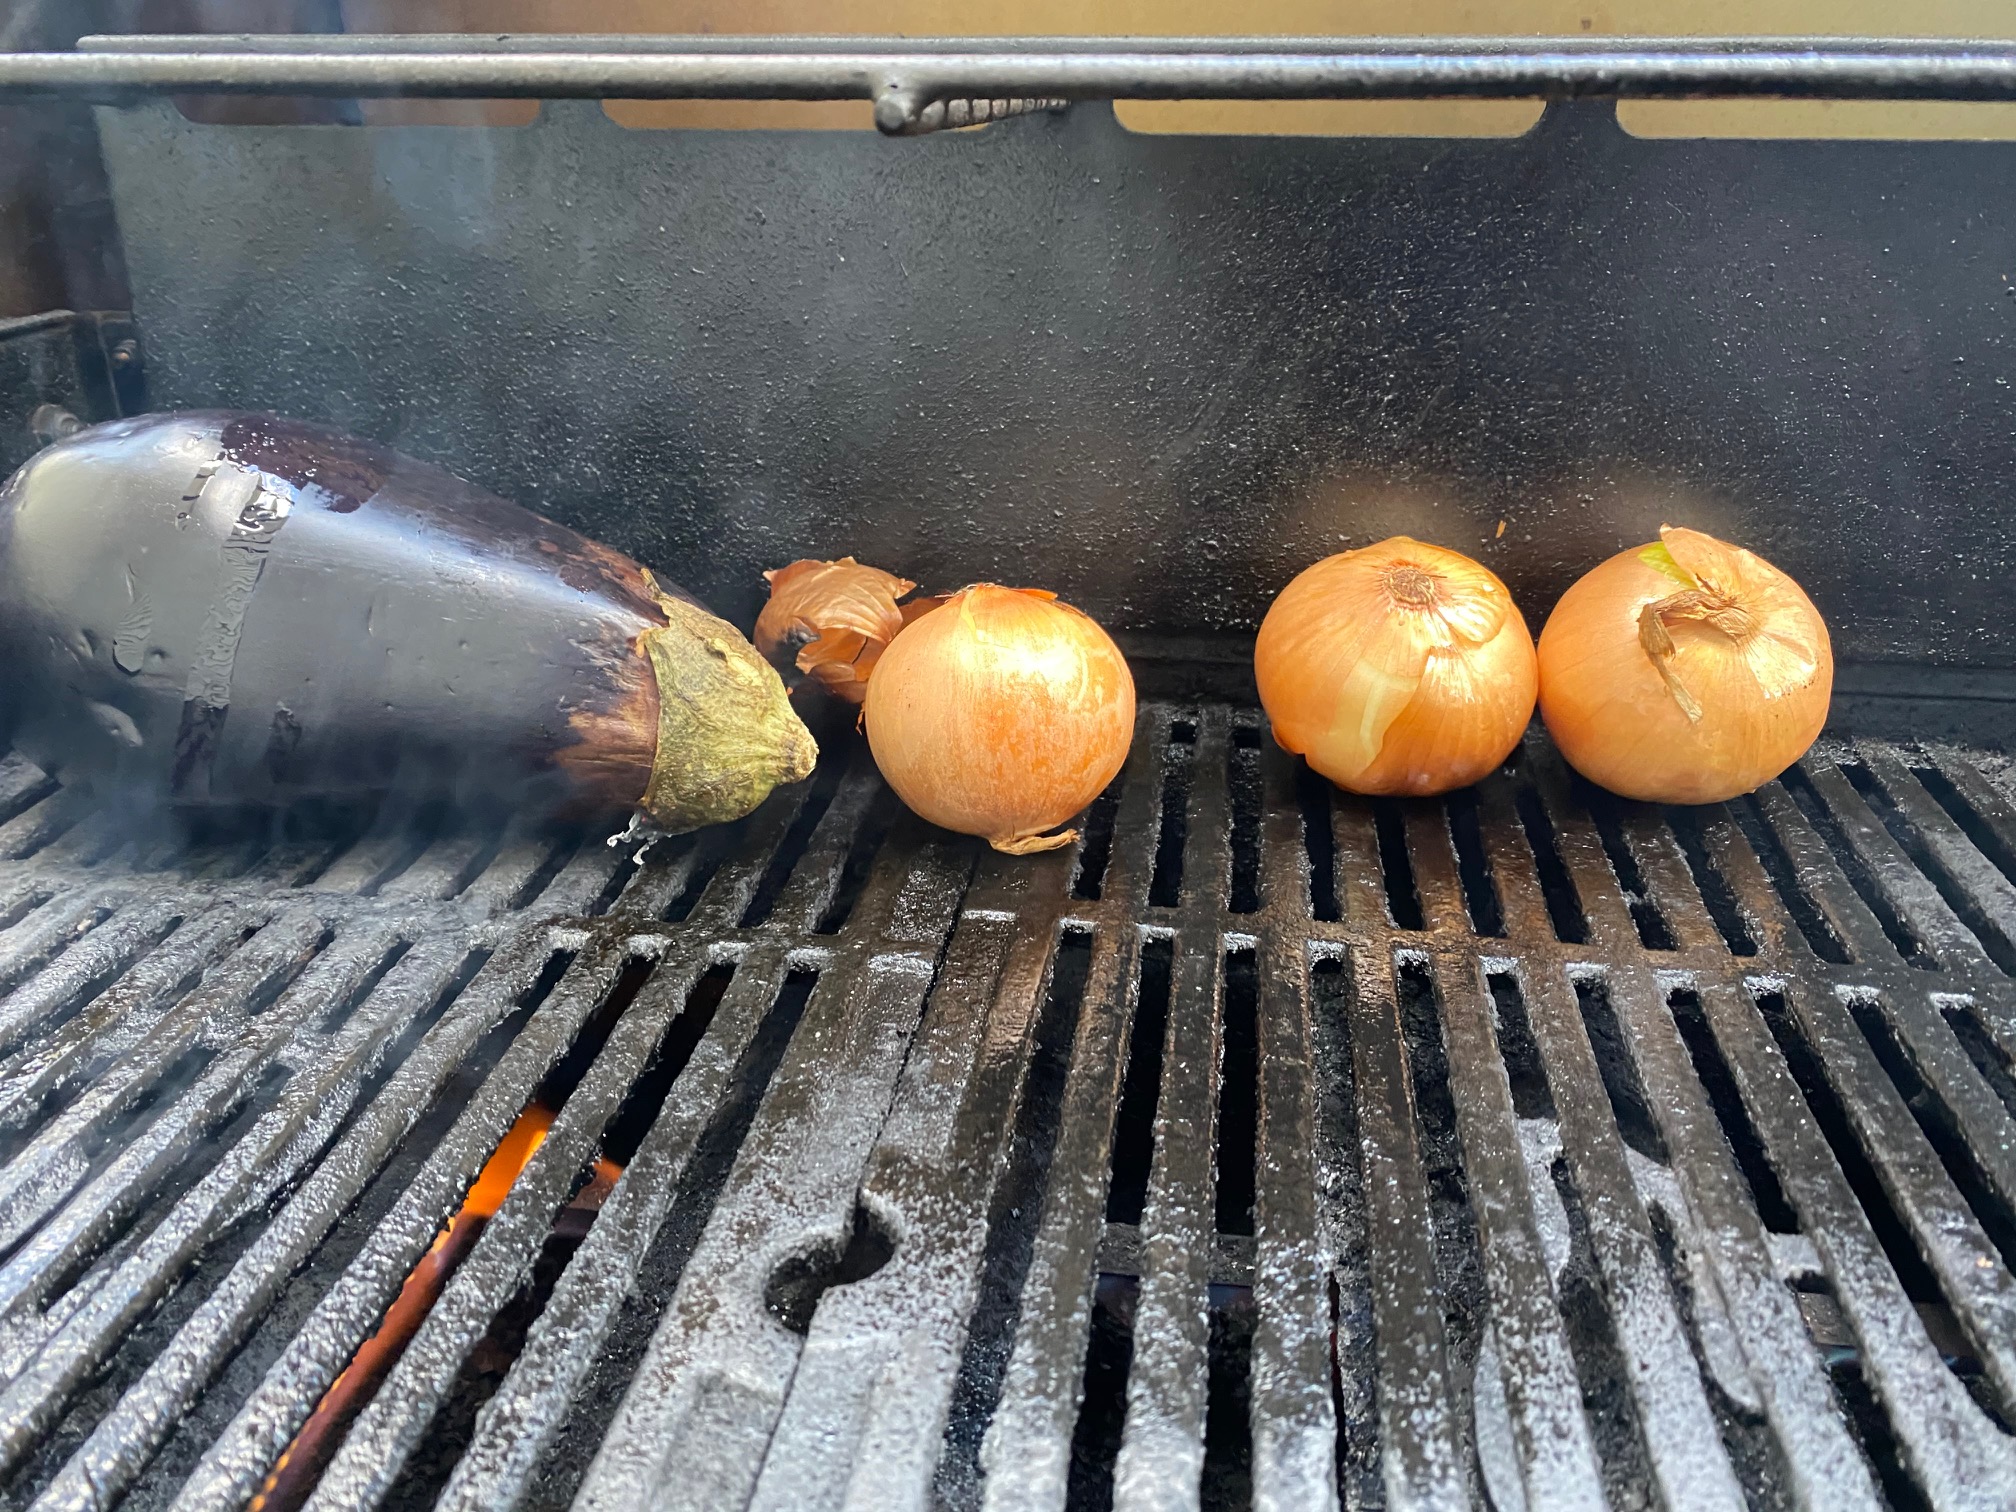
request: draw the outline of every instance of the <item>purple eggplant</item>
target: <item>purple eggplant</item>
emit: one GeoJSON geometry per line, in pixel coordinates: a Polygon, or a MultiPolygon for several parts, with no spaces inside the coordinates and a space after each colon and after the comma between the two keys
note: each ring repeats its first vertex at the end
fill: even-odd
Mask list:
{"type": "Polygon", "coordinates": [[[668,834],[736,818],[812,769],[817,750],[775,673],[736,629],[628,558],[432,466],[336,430],[254,414],[189,412],[146,416],[90,427],[34,456],[0,491],[0,735],[63,781],[179,805],[262,803],[404,791],[539,814],[635,814],[668,834]]]}

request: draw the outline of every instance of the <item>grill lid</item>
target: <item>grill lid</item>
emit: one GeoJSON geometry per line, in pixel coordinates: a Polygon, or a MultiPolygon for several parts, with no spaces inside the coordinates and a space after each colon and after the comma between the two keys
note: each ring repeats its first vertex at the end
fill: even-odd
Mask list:
{"type": "Polygon", "coordinates": [[[2015,1504],[2016,1196],[2016,805],[1999,759],[1943,747],[1831,744],[1751,800],[1662,814],[1586,790],[1536,741],[1506,773],[1445,803],[1363,802],[1300,774],[1243,708],[1145,706],[1128,769],[1069,853],[1000,858],[903,815],[859,750],[742,823],[631,855],[587,838],[429,828],[429,815],[152,843],[10,758],[0,779],[0,1423],[8,1495],[41,1506],[653,1506],[1460,1505],[1515,1507],[2015,1504]]]}

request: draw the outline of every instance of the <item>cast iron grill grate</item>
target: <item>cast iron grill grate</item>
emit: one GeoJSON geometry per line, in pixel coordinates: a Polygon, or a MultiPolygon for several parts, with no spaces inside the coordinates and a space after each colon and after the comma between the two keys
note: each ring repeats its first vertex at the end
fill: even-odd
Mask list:
{"type": "Polygon", "coordinates": [[[922,826],[895,806],[858,749],[740,825],[631,855],[589,839],[433,828],[430,816],[154,844],[9,759],[0,782],[0,1454],[15,1505],[508,1507],[1275,1506],[1998,1506],[2016,1505],[2016,801],[1994,759],[1944,747],[1832,743],[1751,800],[1673,813],[1619,803],[1576,783],[1537,739],[1501,775],[1444,803],[1367,802],[1333,793],[1274,750],[1250,710],[1147,706],[1129,766],[1072,851],[1012,861],[922,826]],[[484,1208],[502,1144],[528,1158],[484,1208]]]}

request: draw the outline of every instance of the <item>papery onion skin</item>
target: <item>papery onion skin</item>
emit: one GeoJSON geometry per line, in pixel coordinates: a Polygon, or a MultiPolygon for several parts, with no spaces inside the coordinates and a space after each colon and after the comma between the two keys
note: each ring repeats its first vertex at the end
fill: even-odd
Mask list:
{"type": "Polygon", "coordinates": [[[883,648],[913,619],[933,605],[921,600],[899,607],[896,601],[915,588],[915,583],[847,557],[832,561],[802,559],[763,574],[771,592],[751,635],[758,652],[782,668],[787,659],[816,686],[847,702],[861,704],[869,675],[883,648]]]}
{"type": "Polygon", "coordinates": [[[979,583],[905,627],[882,654],[867,685],[864,714],[869,744],[884,778],[910,807],[934,825],[985,838],[996,849],[1018,854],[1061,846],[1076,833],[1045,834],[1082,811],[1115,777],[1126,759],[1134,724],[1135,696],[1132,676],[1118,647],[1092,618],[1039,592],[979,583]]]}
{"type": "Polygon", "coordinates": [[[1402,536],[1372,546],[1332,556],[1304,570],[1279,593],[1261,625],[1255,648],[1255,677],[1278,744],[1341,787],[1362,794],[1428,796],[1472,784],[1502,764],[1529,725],[1538,686],[1533,640],[1511,595],[1494,573],[1466,556],[1402,536]]]}
{"type": "Polygon", "coordinates": [[[1661,541],[1628,550],[1596,566],[1568,590],[1547,621],[1539,642],[1542,717],[1562,754],[1583,776],[1629,799],[1678,804],[1709,804],[1750,792],[1794,763],[1820,734],[1828,713],[1834,662],[1825,622],[1797,582],[1752,553],[1696,531],[1661,526],[1661,541]]]}

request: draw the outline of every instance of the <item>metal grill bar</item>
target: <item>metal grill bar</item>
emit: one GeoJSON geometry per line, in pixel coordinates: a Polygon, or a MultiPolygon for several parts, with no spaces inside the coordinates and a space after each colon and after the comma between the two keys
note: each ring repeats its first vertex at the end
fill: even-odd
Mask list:
{"type": "Polygon", "coordinates": [[[1116,804],[1082,852],[1000,859],[895,814],[860,752],[738,827],[631,854],[551,834],[417,831],[396,815],[360,835],[184,841],[125,833],[14,761],[1,763],[0,966],[13,973],[0,1028],[0,1453],[7,1495],[45,1507],[239,1506],[260,1486],[531,1097],[550,1098],[555,1122],[313,1484],[311,1505],[554,1503],[1061,1506],[1071,1495],[1180,1506],[1445,1504],[1738,1506],[1751,1502],[2004,1506],[2014,1495],[2016,987],[2005,967],[2016,809],[1970,752],[1864,742],[1824,747],[1750,803],[1668,816],[1582,789],[1542,742],[1454,805],[1364,802],[1307,782],[1241,710],[1146,706],[1116,804]],[[571,1254],[553,1236],[590,1162],[634,1123],[633,1154],[571,1254]],[[1140,1158],[1146,1201],[1106,1218],[1122,1165],[1140,1158]],[[1122,1084],[1155,1088],[1147,1124],[1116,1127],[1122,1084]],[[1167,968],[1168,1008],[1141,1016],[1142,992],[1167,968]],[[478,1388],[472,1362],[503,1350],[502,1378],[478,1388]]]}

